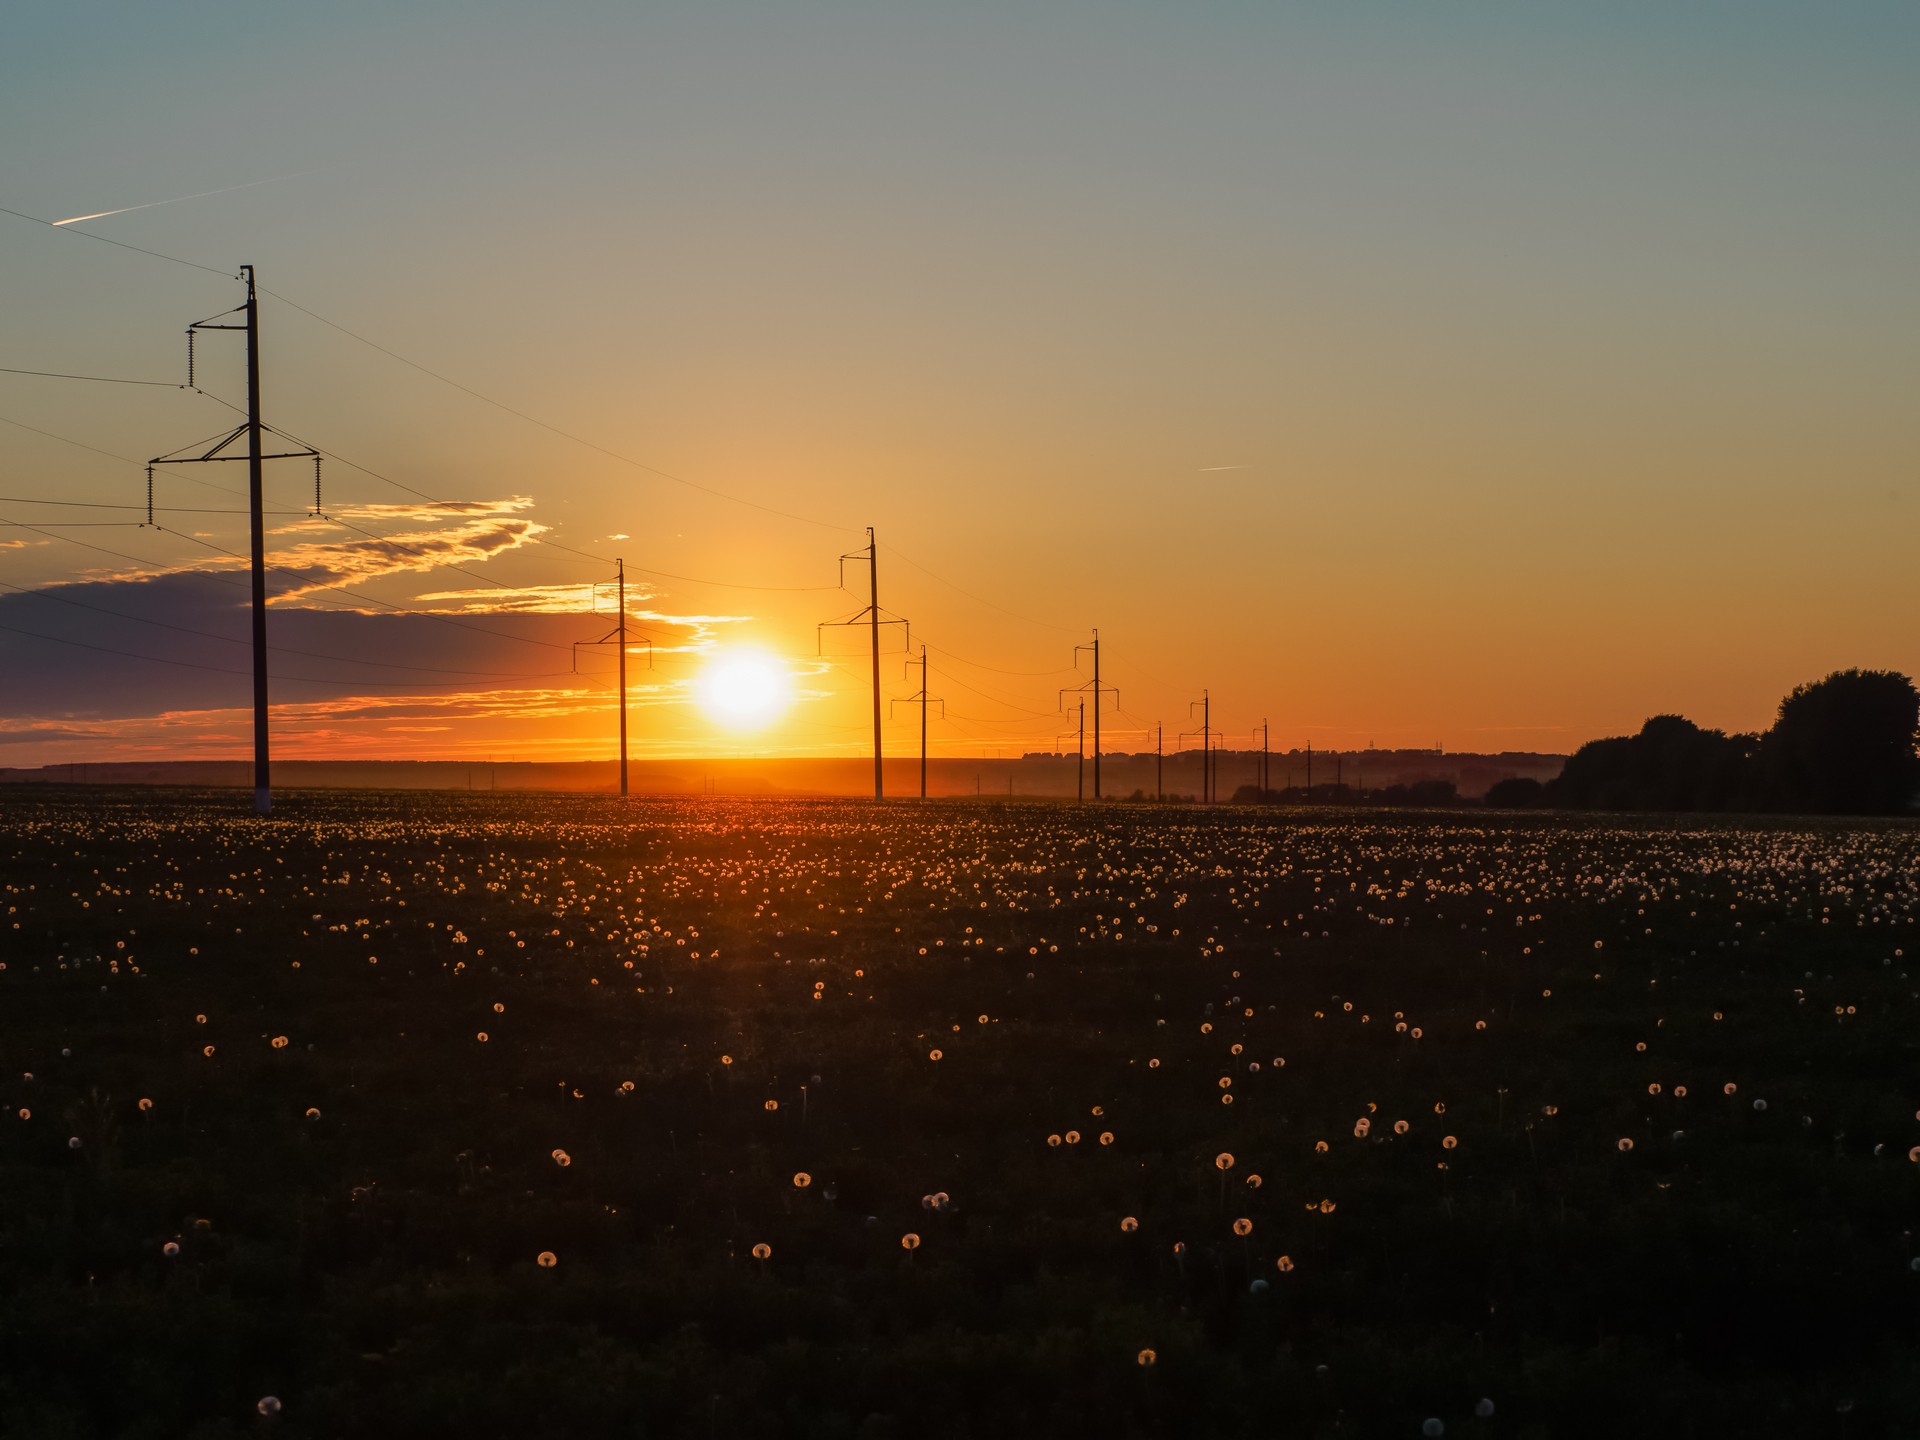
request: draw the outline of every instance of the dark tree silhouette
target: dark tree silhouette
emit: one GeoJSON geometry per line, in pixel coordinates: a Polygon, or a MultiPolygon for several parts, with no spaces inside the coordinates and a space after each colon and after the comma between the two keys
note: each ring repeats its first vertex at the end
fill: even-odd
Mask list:
{"type": "Polygon", "coordinates": [[[1494,783],[1486,793],[1485,803],[1492,808],[1536,808],[1546,803],[1544,786],[1538,779],[1526,776],[1509,776],[1494,783]]]}
{"type": "Polygon", "coordinates": [[[1725,810],[1751,801],[1753,760],[1758,738],[1704,729],[1676,714],[1649,718],[1638,735],[1592,741],[1571,756],[1561,775],[1546,787],[1548,802],[1568,807],[1614,810],[1725,810]]]}
{"type": "Polygon", "coordinates": [[[1911,679],[1897,672],[1851,669],[1832,673],[1819,682],[1798,686],[1781,702],[1777,719],[1761,750],[1768,804],[1777,809],[1828,814],[1894,814],[1910,808],[1920,787],[1920,760],[1916,760],[1916,744],[1920,739],[1920,695],[1911,679]]]}

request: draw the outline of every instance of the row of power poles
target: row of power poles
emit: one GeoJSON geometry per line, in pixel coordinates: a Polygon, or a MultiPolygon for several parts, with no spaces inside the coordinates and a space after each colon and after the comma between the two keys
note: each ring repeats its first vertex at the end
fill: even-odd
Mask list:
{"type": "MultiPolygon", "coordinates": [[[[247,296],[240,306],[189,326],[189,387],[194,383],[194,340],[200,332],[235,331],[245,335],[246,421],[205,448],[197,445],[154,458],[148,465],[148,523],[153,523],[153,471],[155,466],[246,461],[248,468],[255,810],[263,817],[272,811],[264,508],[264,463],[270,460],[309,459],[315,466],[315,514],[320,515],[319,452],[307,447],[266,452],[263,437],[274,432],[262,420],[259,310],[254,266],[239,266],[247,296]]],[[[868,570],[869,603],[849,617],[821,623],[817,628],[864,626],[868,631],[871,661],[874,799],[884,799],[882,752],[881,626],[900,625],[911,639],[907,620],[883,612],[878,599],[877,541],[872,527],[867,527],[868,546],[840,557],[842,581],[847,561],[863,562],[868,570]]],[[[1059,691],[1061,711],[1068,711],[1068,695],[1076,696],[1081,800],[1085,798],[1086,723],[1089,700],[1092,708],[1092,784],[1094,800],[1103,799],[1101,719],[1109,699],[1118,707],[1119,689],[1102,681],[1100,632],[1095,628],[1090,641],[1073,649],[1076,668],[1083,653],[1091,656],[1091,679],[1059,691]]],[[[649,668],[652,662],[651,641],[630,632],[623,558],[615,561],[616,624],[604,637],[575,644],[576,669],[579,649],[613,646],[617,659],[619,762],[619,794],[629,794],[627,675],[629,653],[635,645],[646,644],[649,668]]],[[[1200,712],[1201,727],[1184,735],[1197,735],[1203,743],[1203,801],[1217,799],[1217,732],[1211,724],[1210,694],[1206,693],[1189,708],[1200,712]]],[[[927,796],[928,708],[945,702],[929,694],[927,652],[924,643],[919,650],[920,689],[896,702],[920,706],[920,795],[927,796]]],[[[1156,726],[1156,798],[1164,799],[1164,726],[1156,726]]],[[[1267,726],[1262,722],[1261,788],[1270,789],[1267,726]]],[[[1311,792],[1311,750],[1308,746],[1308,787],[1311,792]]]]}

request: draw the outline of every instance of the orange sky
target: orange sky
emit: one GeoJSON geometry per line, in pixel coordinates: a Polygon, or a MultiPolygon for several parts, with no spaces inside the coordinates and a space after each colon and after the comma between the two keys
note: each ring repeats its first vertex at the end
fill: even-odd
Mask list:
{"type": "MultiPolygon", "coordinates": [[[[1552,21],[1469,5],[1443,23],[1413,4],[1361,15],[1205,6],[1189,14],[993,5],[943,15],[865,6],[626,8],[573,4],[536,19],[504,6],[233,16],[220,6],[122,7],[113,26],[49,10],[0,63],[0,122],[17,138],[0,205],[46,221],[323,167],[314,174],[59,228],[0,214],[1,366],[130,378],[183,379],[183,327],[240,299],[231,279],[88,239],[81,231],[213,267],[260,266],[268,423],[328,450],[328,522],[308,520],[311,471],[290,462],[272,474],[281,754],[574,757],[611,753],[610,664],[570,650],[605,633],[613,556],[625,556],[655,664],[634,677],[636,753],[840,753],[869,744],[864,634],[814,630],[865,602],[837,589],[837,557],[879,528],[882,602],[930,646],[937,754],[1071,746],[1057,694],[1094,625],[1119,697],[1108,748],[1150,748],[1149,726],[1182,732],[1204,688],[1230,745],[1270,719],[1275,744],[1563,750],[1669,710],[1724,728],[1761,728],[1788,687],[1847,664],[1920,670],[1914,566],[1920,198],[1910,180],[1920,112],[1897,57],[1920,38],[1907,7],[1628,7],[1552,21]],[[781,657],[794,694],[776,725],[727,730],[697,696],[701,668],[727,646],[781,657]],[[161,61],[176,52],[206,66],[270,56],[272,80],[180,86],[161,61]],[[392,481],[468,509],[427,509],[392,481]]],[[[192,392],[0,374],[1,518],[0,564],[0,764],[248,753],[235,465],[162,473],[160,533],[139,523],[147,457],[221,431],[244,392],[234,336],[211,336],[192,392]]],[[[913,693],[895,637],[882,667],[889,698],[913,693]]],[[[890,749],[917,745],[917,716],[891,706],[890,749]]]]}

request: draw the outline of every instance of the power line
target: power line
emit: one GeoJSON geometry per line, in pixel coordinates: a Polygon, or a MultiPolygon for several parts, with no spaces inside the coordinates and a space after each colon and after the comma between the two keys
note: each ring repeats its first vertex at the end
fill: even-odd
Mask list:
{"type": "Polygon", "coordinates": [[[71,227],[57,226],[51,221],[0,206],[0,212],[42,225],[61,234],[71,234],[164,260],[228,279],[238,279],[234,273],[167,254],[71,227]]]}
{"type": "Polygon", "coordinates": [[[1045,621],[1035,620],[968,591],[909,556],[890,543],[886,548],[910,565],[963,596],[980,604],[1025,623],[1070,634],[1082,633],[1077,630],[1045,621]]]}
{"type": "Polygon", "coordinates": [[[802,515],[741,497],[663,470],[594,442],[483,393],[402,355],[303,306],[278,292],[266,289],[266,293],[304,315],[394,360],[474,398],[536,426],[617,461],[703,493],[801,523],[836,531],[849,531],[855,528],[802,515]]]}
{"type": "Polygon", "coordinates": [[[178,389],[188,388],[181,382],[108,377],[5,367],[0,367],[0,373],[95,382],[147,386],[161,386],[178,389]]]}
{"type": "MultiPolygon", "coordinates": [[[[0,503],[23,503],[35,505],[124,511],[145,512],[145,506],[99,502],[64,501],[15,496],[0,496],[0,503]]],[[[156,506],[156,511],[163,513],[232,515],[247,514],[247,511],[228,509],[207,509],[188,507],[156,506]]],[[[262,513],[275,516],[306,516],[307,511],[283,511],[269,510],[262,513]]]]}
{"type": "MultiPolygon", "coordinates": [[[[159,657],[36,632],[0,623],[0,630],[30,638],[151,663],[250,677],[251,670],[159,657]]],[[[275,674],[275,680],[293,683],[314,684],[347,689],[391,689],[406,690],[452,688],[469,688],[458,682],[425,682],[409,685],[386,682],[363,682],[355,680],[283,675],[275,674]]]]}
{"type": "MultiPolygon", "coordinates": [[[[384,662],[284,646],[269,646],[275,652],[350,664],[423,673],[453,674],[495,678],[533,679],[569,675],[575,672],[502,672],[384,662]]],[[[22,594],[91,611],[116,618],[232,644],[248,643],[242,638],[128,613],[78,600],[49,590],[16,585],[0,580],[0,587],[22,594]]]]}

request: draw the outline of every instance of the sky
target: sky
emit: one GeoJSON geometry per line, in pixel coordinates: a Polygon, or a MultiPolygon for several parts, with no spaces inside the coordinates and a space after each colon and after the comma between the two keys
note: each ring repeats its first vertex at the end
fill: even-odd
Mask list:
{"type": "Polygon", "coordinates": [[[203,334],[188,391],[184,328],[241,302],[237,265],[258,267],[265,420],[289,447],[326,452],[320,520],[308,461],[273,461],[267,479],[275,749],[282,756],[577,759],[614,750],[611,647],[614,559],[627,563],[635,754],[853,754],[871,744],[865,631],[816,627],[866,604],[865,526],[876,527],[883,631],[888,751],[917,747],[920,644],[926,644],[935,754],[1013,754],[1076,744],[1060,693],[1088,679],[1085,643],[1100,631],[1107,750],[1180,746],[1203,692],[1226,745],[1405,746],[1562,752],[1671,711],[1726,730],[1763,729],[1790,686],[1852,664],[1917,672],[1920,313],[1920,7],[1899,3],[1006,4],[165,4],[11,4],[0,61],[0,414],[0,764],[250,755],[244,464],[161,467],[145,529],[145,460],[223,435],[246,400],[239,335],[203,334]],[[779,701],[731,714],[722,672],[779,701]],[[8,373],[17,369],[166,382],[129,386],[8,373]]]}

